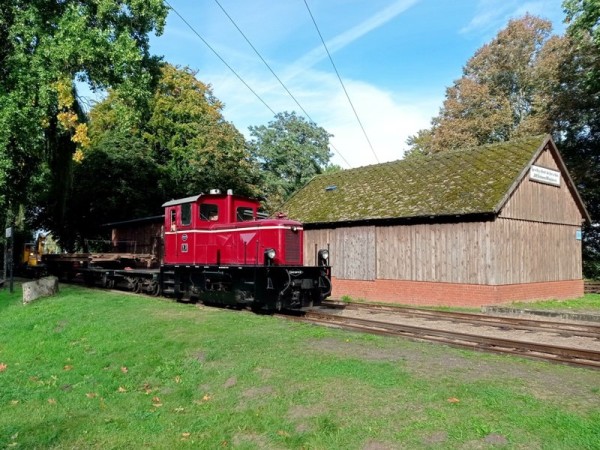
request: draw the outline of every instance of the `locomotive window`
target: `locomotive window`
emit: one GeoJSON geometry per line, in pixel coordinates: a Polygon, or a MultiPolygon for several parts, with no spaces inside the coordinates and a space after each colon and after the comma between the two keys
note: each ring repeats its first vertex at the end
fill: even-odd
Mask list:
{"type": "Polygon", "coordinates": [[[170,219],[171,225],[174,225],[176,221],[176,211],[175,209],[171,209],[170,214],[170,219]]]}
{"type": "Polygon", "coordinates": [[[238,207],[236,211],[237,222],[241,222],[246,221],[250,221],[254,220],[254,212],[252,208],[248,207],[238,207]]]}
{"type": "Polygon", "coordinates": [[[192,204],[190,203],[186,203],[181,205],[181,224],[184,225],[190,225],[191,221],[191,214],[192,204]]]}
{"type": "Polygon", "coordinates": [[[215,204],[200,204],[200,219],[204,221],[214,221],[218,220],[218,206],[215,204]]]}

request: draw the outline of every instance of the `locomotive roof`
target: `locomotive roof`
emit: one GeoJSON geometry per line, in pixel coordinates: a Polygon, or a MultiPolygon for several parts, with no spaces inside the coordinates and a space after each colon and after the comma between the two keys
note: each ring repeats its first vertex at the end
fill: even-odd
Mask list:
{"type": "Polygon", "coordinates": [[[164,207],[173,206],[186,203],[196,202],[203,194],[199,194],[197,195],[179,199],[174,199],[166,202],[162,205],[163,209],[164,207]]]}
{"type": "Polygon", "coordinates": [[[498,213],[544,148],[549,148],[557,158],[561,171],[584,217],[590,219],[550,135],[531,137],[466,149],[445,151],[436,154],[357,168],[317,176],[288,200],[281,208],[287,215],[306,224],[331,223],[420,218],[451,217],[470,215],[492,215],[498,213]]]}

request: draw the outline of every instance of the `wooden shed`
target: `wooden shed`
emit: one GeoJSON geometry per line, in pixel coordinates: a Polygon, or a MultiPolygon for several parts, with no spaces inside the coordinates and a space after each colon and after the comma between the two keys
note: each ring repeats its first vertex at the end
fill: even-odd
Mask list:
{"type": "Polygon", "coordinates": [[[518,140],[364,167],[317,176],[286,203],[282,211],[305,224],[305,264],[315,263],[315,248],[330,247],[335,299],[347,296],[356,299],[426,305],[452,305],[475,306],[521,300],[577,297],[583,295],[581,248],[581,225],[590,219],[582,201],[550,136],[538,136],[518,140]]]}

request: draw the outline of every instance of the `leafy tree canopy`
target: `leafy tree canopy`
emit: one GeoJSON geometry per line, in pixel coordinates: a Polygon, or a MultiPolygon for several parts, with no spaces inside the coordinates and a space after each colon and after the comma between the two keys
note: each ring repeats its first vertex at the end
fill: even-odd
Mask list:
{"type": "MultiPolygon", "coordinates": [[[[153,31],[158,34],[162,32],[167,9],[161,0],[68,0],[58,1],[36,0],[2,2],[0,9],[0,210],[9,207],[13,209],[27,198],[30,180],[43,171],[45,162],[54,158],[56,152],[73,152],[89,145],[86,126],[78,110],[74,85],[75,80],[89,83],[94,89],[120,85],[130,93],[131,97],[142,100],[157,68],[158,60],[149,54],[148,34],[153,31]],[[66,134],[73,146],[56,146],[59,134],[66,134]]],[[[75,157],[81,159],[81,150],[75,157]]]]}
{"type": "MultiPolygon", "coordinates": [[[[73,187],[70,196],[67,222],[63,228],[50,220],[48,227],[57,231],[65,243],[74,244],[73,235],[80,244],[87,238],[93,238],[106,232],[98,227],[99,224],[161,213],[160,206],[166,199],[184,197],[195,193],[206,192],[212,188],[233,189],[236,193],[257,196],[260,191],[257,165],[252,161],[241,133],[222,117],[222,103],[214,96],[210,87],[196,79],[196,71],[163,63],[160,76],[146,106],[142,108],[131,99],[127,90],[112,89],[105,100],[95,105],[90,112],[89,130],[90,146],[83,161],[75,167],[73,187]]],[[[50,197],[47,203],[50,207],[39,214],[40,221],[48,223],[52,203],[50,197]]]]}
{"type": "Polygon", "coordinates": [[[463,76],[446,90],[446,98],[438,116],[432,119],[432,127],[428,130],[422,130],[406,141],[411,147],[409,154],[434,152],[506,140],[519,135],[549,132],[551,127],[545,104],[550,75],[556,77],[556,69],[560,63],[559,55],[544,50],[546,46],[552,39],[550,22],[531,15],[527,15],[519,19],[511,20],[505,29],[501,30],[493,40],[479,49],[463,68],[463,76]]]}
{"type": "MultiPolygon", "coordinates": [[[[420,131],[406,141],[411,147],[407,157],[417,157],[423,154],[511,139],[521,135],[545,133],[552,133],[555,140],[594,221],[600,221],[600,66],[598,38],[600,10],[600,1],[568,0],[563,3],[570,24],[565,36],[552,36],[549,21],[528,15],[512,21],[489,43],[480,48],[464,67],[463,76],[447,89],[446,98],[438,116],[433,119],[431,128],[420,131]]],[[[584,241],[584,266],[586,275],[592,275],[591,268],[596,267],[594,276],[600,276],[600,228],[593,226],[586,229],[584,241]]]]}
{"type": "Polygon", "coordinates": [[[243,135],[230,123],[225,120],[222,114],[223,104],[214,96],[211,88],[197,79],[196,72],[189,69],[165,65],[162,69],[162,75],[150,106],[151,113],[148,121],[143,128],[143,137],[152,149],[154,158],[164,171],[163,186],[165,193],[172,197],[186,196],[192,193],[206,192],[212,188],[231,189],[241,194],[254,195],[258,194],[256,167],[250,159],[250,155],[246,149],[243,135]]]}
{"type": "Polygon", "coordinates": [[[252,155],[259,163],[263,178],[269,208],[271,209],[279,205],[316,175],[322,173],[328,169],[332,154],[329,150],[329,139],[332,135],[322,128],[294,113],[283,112],[276,115],[274,120],[267,125],[249,127],[252,138],[248,144],[252,155]]]}

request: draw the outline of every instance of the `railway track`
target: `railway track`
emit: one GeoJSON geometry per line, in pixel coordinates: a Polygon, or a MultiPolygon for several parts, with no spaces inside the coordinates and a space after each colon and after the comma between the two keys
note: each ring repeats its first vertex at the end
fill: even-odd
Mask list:
{"type": "MultiPolygon", "coordinates": [[[[600,369],[600,350],[551,344],[547,342],[535,342],[495,336],[423,326],[418,326],[387,321],[345,316],[332,312],[314,310],[297,317],[284,316],[288,319],[374,334],[406,337],[416,340],[436,342],[452,346],[482,351],[500,353],[545,360],[569,365],[600,369]]],[[[436,320],[454,321],[485,326],[497,327],[504,331],[515,329],[530,332],[551,332],[569,336],[582,336],[592,340],[600,339],[600,327],[583,324],[573,324],[512,318],[493,317],[474,314],[422,310],[414,308],[380,307],[369,305],[359,305],[360,309],[367,312],[388,308],[400,317],[405,314],[436,320]],[[538,322],[543,322],[540,327],[536,327],[538,322]]],[[[350,310],[359,308],[350,306],[350,310]]]]}
{"type": "Polygon", "coordinates": [[[576,336],[588,337],[600,340],[600,325],[596,325],[585,323],[561,322],[517,317],[507,317],[493,316],[482,314],[432,310],[398,306],[389,306],[362,304],[342,304],[330,301],[326,301],[321,305],[325,308],[338,309],[349,311],[354,310],[374,314],[385,312],[407,317],[418,317],[434,321],[440,320],[470,324],[490,326],[505,330],[520,330],[538,332],[542,330],[550,331],[565,337],[576,336]]]}

